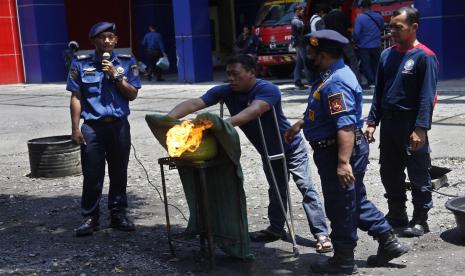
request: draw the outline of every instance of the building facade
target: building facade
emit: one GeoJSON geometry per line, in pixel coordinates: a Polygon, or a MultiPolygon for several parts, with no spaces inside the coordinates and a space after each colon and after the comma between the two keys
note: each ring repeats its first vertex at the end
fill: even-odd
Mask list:
{"type": "MultiPolygon", "coordinates": [[[[165,40],[165,45],[171,64],[170,72],[177,72],[179,81],[191,83],[212,80],[212,70],[230,51],[235,38],[243,25],[254,23],[255,15],[261,4],[262,0],[78,0],[0,0],[0,65],[3,70],[0,76],[0,84],[17,83],[43,83],[64,81],[66,74],[64,66],[63,52],[71,39],[77,41],[82,49],[92,50],[92,46],[87,35],[91,26],[98,21],[108,21],[116,23],[119,39],[118,48],[128,48],[140,60],[145,60],[144,53],[140,43],[150,24],[156,24],[165,40]]],[[[414,0],[415,7],[419,9],[422,16],[419,37],[421,41],[437,53],[440,64],[440,78],[445,79],[465,77],[465,0],[414,0]]]]}

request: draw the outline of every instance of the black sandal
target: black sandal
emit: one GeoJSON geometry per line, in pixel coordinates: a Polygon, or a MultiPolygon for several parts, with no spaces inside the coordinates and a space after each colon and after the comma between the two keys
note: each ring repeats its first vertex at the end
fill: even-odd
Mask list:
{"type": "Polygon", "coordinates": [[[334,252],[333,246],[329,237],[327,236],[321,236],[317,238],[316,246],[316,252],[321,254],[324,253],[334,252]],[[330,246],[324,246],[325,243],[330,243],[330,246]]]}
{"type": "Polygon", "coordinates": [[[283,238],[285,234],[283,234],[281,235],[274,232],[273,232],[267,228],[267,229],[262,230],[250,233],[249,236],[252,242],[270,242],[278,240],[283,238]]]}

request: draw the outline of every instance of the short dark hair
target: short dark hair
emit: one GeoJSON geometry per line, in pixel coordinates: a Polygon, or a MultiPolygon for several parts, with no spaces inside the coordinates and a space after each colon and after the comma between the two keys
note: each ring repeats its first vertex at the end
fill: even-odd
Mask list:
{"type": "Polygon", "coordinates": [[[361,4],[360,2],[360,7],[364,8],[368,8],[372,6],[371,0],[362,0],[361,4]]]}
{"type": "Polygon", "coordinates": [[[249,55],[245,54],[241,54],[239,55],[233,56],[228,59],[226,65],[230,65],[238,63],[242,65],[242,67],[248,71],[255,70],[256,66],[256,63],[254,58],[249,55]]]}
{"type": "Polygon", "coordinates": [[[406,14],[406,22],[410,25],[417,23],[418,25],[420,18],[420,14],[418,10],[412,7],[403,7],[393,12],[392,17],[395,17],[400,15],[404,13],[406,14]]]}

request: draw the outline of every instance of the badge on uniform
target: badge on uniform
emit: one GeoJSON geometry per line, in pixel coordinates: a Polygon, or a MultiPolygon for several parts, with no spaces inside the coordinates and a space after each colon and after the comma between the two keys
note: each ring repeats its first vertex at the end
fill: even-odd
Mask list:
{"type": "Polygon", "coordinates": [[[132,75],[136,77],[139,75],[139,70],[137,65],[135,64],[131,66],[132,75]]]}
{"type": "Polygon", "coordinates": [[[344,97],[342,93],[337,93],[328,97],[328,101],[331,115],[337,114],[342,112],[347,111],[347,106],[345,102],[344,97]]]}
{"type": "Polygon", "coordinates": [[[315,112],[311,110],[309,110],[308,117],[310,121],[314,121],[315,119],[315,112]]]}

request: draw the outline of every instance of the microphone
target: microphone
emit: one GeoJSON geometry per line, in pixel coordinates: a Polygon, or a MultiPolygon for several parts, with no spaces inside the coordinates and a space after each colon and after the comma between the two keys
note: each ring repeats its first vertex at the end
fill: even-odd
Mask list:
{"type": "MultiPolygon", "coordinates": [[[[109,60],[111,56],[110,53],[106,52],[105,51],[102,55],[102,60],[109,60]]],[[[108,73],[105,73],[106,79],[109,79],[110,77],[108,73]]]]}

